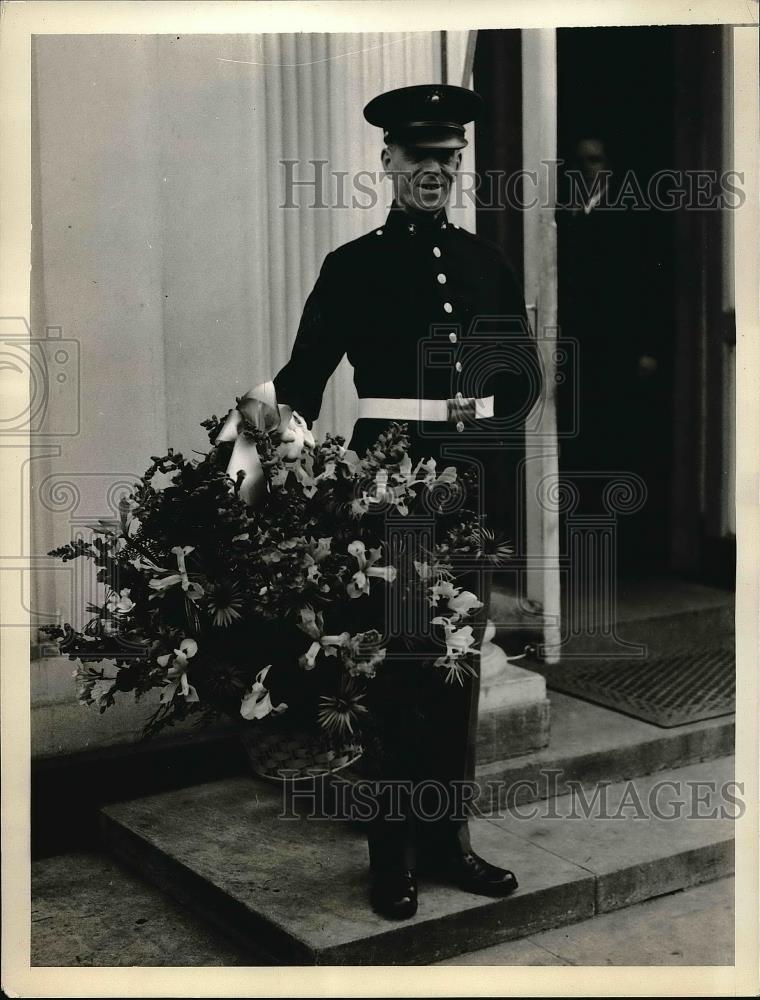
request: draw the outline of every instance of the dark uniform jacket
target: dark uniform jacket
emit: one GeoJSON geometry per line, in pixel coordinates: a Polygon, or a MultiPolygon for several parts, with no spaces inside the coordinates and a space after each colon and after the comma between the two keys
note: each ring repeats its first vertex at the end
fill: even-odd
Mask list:
{"type": "MultiPolygon", "coordinates": [[[[528,331],[523,297],[513,272],[499,248],[448,221],[444,212],[429,219],[413,218],[394,204],[383,226],[328,253],[314,288],[306,303],[290,360],[274,379],[278,401],[290,405],[310,423],[318,416],[326,383],[345,353],[353,367],[358,397],[451,399],[460,391],[464,397],[495,396],[495,418],[452,422],[441,425],[410,423],[413,458],[437,457],[447,442],[461,447],[471,435],[519,439],[525,418],[539,395],[540,377],[535,345],[528,331]]],[[[359,419],[350,445],[361,455],[389,422],[381,420],[359,419]]]]}

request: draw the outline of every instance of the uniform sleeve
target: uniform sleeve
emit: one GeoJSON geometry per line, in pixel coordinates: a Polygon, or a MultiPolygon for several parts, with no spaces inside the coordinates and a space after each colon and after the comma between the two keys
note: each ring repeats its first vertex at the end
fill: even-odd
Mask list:
{"type": "Polygon", "coordinates": [[[275,377],[274,382],[278,402],[289,406],[300,413],[310,425],[319,417],[325,385],[346,352],[339,313],[340,293],[334,254],[330,253],[325,259],[316,283],[305,304],[290,359],[275,377]]]}

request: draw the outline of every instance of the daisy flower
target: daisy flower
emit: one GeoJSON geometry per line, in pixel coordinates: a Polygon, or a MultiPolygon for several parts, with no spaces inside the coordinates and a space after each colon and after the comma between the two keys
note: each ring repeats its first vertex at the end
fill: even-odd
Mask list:
{"type": "Polygon", "coordinates": [[[493,565],[500,565],[509,559],[513,554],[513,548],[501,533],[497,533],[486,527],[478,527],[474,533],[475,540],[478,546],[478,555],[493,565]]]}
{"type": "Polygon", "coordinates": [[[207,602],[207,607],[214,624],[219,627],[228,627],[233,621],[242,617],[241,613],[243,609],[243,598],[238,584],[224,580],[209,585],[206,590],[207,602]]]}
{"type": "Polygon", "coordinates": [[[349,733],[354,734],[354,726],[359,720],[360,716],[367,713],[367,709],[362,703],[364,696],[359,685],[351,678],[342,680],[339,690],[334,694],[320,696],[318,718],[323,728],[332,736],[342,737],[349,733]]]}

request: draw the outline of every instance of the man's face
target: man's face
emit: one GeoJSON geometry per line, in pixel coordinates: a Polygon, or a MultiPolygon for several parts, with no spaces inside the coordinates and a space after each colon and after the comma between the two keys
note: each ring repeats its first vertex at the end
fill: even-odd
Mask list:
{"type": "Polygon", "coordinates": [[[576,158],[580,167],[585,180],[591,185],[601,171],[607,169],[607,159],[604,141],[597,138],[588,138],[579,140],[576,146],[576,158]]]}
{"type": "Polygon", "coordinates": [[[455,177],[461,162],[461,149],[424,149],[392,143],[382,151],[382,162],[384,170],[391,175],[395,199],[402,208],[414,212],[434,213],[443,208],[448,200],[455,177]]]}

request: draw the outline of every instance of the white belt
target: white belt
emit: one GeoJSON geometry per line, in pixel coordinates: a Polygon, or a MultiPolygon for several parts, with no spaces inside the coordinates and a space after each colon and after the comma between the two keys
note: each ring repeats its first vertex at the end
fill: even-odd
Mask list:
{"type": "Polygon", "coordinates": [[[439,422],[456,421],[463,414],[478,419],[494,417],[494,395],[482,398],[460,397],[452,400],[440,399],[380,398],[359,398],[359,418],[382,419],[406,421],[435,421],[439,422]]]}

